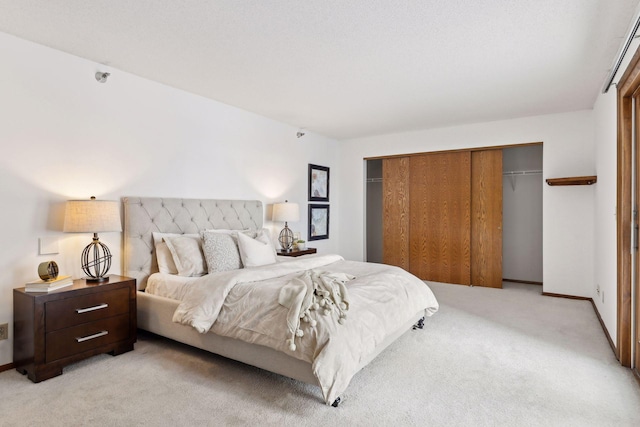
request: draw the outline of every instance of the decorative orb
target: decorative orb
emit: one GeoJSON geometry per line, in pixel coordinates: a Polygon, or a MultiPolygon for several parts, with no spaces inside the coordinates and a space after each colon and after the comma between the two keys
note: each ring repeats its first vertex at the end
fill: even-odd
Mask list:
{"type": "Polygon", "coordinates": [[[38,269],[38,274],[41,279],[45,281],[49,281],[54,280],[58,277],[59,270],[57,265],[55,261],[44,262],[39,264],[38,269]]]}

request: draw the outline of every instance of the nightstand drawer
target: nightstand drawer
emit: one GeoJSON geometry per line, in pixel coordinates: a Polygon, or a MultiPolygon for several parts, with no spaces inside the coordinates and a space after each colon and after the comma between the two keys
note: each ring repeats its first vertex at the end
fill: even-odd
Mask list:
{"type": "Polygon", "coordinates": [[[129,313],[129,307],[128,288],[119,288],[121,289],[108,290],[81,296],[46,302],[45,305],[45,328],[47,332],[50,332],[76,325],[122,314],[129,313]]]}
{"type": "Polygon", "coordinates": [[[129,338],[129,312],[122,315],[75,326],[68,328],[51,332],[46,334],[46,363],[74,355],[102,346],[125,340],[129,338]]]}

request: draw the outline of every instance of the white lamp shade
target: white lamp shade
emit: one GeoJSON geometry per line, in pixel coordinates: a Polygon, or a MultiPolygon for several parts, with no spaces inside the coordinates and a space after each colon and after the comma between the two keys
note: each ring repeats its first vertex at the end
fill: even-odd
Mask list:
{"type": "Polygon", "coordinates": [[[299,207],[297,203],[277,203],[273,205],[273,221],[280,222],[294,222],[299,221],[299,207]]]}
{"type": "Polygon", "coordinates": [[[96,233],[103,232],[117,232],[122,231],[122,227],[120,217],[120,203],[117,201],[93,200],[72,200],[66,202],[65,217],[63,231],[68,232],[96,233]]]}

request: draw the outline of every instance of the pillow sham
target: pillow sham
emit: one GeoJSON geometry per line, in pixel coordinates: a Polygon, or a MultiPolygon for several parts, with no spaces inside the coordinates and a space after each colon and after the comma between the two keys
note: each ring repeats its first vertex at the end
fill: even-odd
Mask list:
{"type": "Polygon", "coordinates": [[[232,233],[220,232],[212,230],[202,232],[202,242],[203,250],[208,269],[208,273],[233,270],[243,268],[237,242],[237,233],[232,233]]]}
{"type": "Polygon", "coordinates": [[[160,273],[169,274],[178,274],[178,271],[174,261],[171,252],[166,244],[163,240],[166,237],[177,237],[181,236],[198,237],[198,234],[188,234],[170,233],[152,232],[153,239],[157,262],[160,273]]]}
{"type": "Polygon", "coordinates": [[[207,269],[202,249],[200,237],[197,235],[195,236],[183,235],[176,237],[164,237],[163,239],[170,251],[178,272],[179,276],[201,276],[207,273],[207,269]]]}
{"type": "Polygon", "coordinates": [[[177,275],[178,271],[173,258],[173,256],[170,251],[166,242],[162,241],[155,245],[155,250],[159,271],[160,273],[177,275]]]}
{"type": "Polygon", "coordinates": [[[238,232],[238,244],[241,260],[245,267],[254,267],[276,263],[276,256],[275,249],[271,240],[268,230],[263,229],[258,233],[255,239],[238,232]]]}

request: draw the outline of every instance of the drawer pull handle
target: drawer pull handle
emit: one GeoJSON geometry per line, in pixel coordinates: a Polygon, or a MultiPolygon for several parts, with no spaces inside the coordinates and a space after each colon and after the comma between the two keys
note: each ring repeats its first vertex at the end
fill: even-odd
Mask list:
{"type": "Polygon", "coordinates": [[[104,336],[108,334],[108,331],[101,331],[101,332],[91,335],[84,337],[76,337],[76,341],[79,343],[93,339],[103,336],[104,336]]]}
{"type": "Polygon", "coordinates": [[[108,304],[104,303],[99,305],[91,307],[79,309],[76,309],[77,314],[80,314],[88,312],[106,308],[108,307],[108,304]]]}

